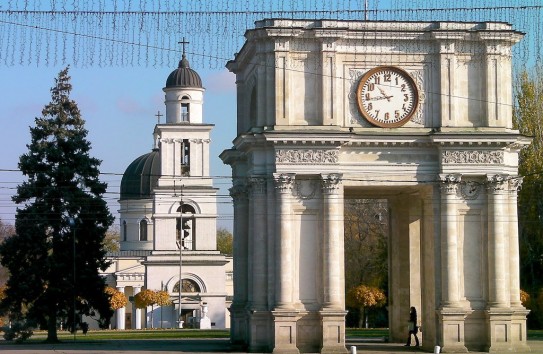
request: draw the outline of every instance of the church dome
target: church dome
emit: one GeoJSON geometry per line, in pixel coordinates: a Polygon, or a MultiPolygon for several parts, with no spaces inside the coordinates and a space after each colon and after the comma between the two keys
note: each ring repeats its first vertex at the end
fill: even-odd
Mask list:
{"type": "Polygon", "coordinates": [[[128,167],[123,175],[120,190],[120,199],[146,199],[151,197],[151,190],[155,187],[160,174],[160,155],[158,149],[155,149],[151,152],[143,155],[134,160],[128,167]]]}
{"type": "Polygon", "coordinates": [[[193,88],[203,88],[201,79],[198,73],[192,69],[190,67],[189,63],[184,53],[177,69],[171,72],[166,81],[166,88],[178,87],[193,88]]]}

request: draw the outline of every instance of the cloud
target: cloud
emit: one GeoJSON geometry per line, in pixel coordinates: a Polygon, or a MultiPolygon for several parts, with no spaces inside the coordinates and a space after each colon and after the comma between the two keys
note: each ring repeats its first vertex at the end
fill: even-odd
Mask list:
{"type": "Polygon", "coordinates": [[[220,71],[212,72],[204,78],[204,85],[208,93],[214,94],[235,93],[236,91],[235,79],[235,75],[227,70],[224,69],[220,71]]]}
{"type": "Polygon", "coordinates": [[[128,97],[119,97],[116,102],[116,107],[121,111],[119,112],[132,115],[137,114],[146,114],[148,110],[147,108],[143,106],[136,100],[132,98],[128,97]]]}

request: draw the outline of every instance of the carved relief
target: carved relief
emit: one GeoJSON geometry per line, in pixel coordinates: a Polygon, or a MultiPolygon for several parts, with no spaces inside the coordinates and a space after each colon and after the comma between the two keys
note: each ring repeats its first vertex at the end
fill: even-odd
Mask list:
{"type": "Polygon", "coordinates": [[[276,150],[275,155],[276,163],[309,164],[334,164],[338,163],[339,154],[338,150],[324,150],[302,149],[294,149],[288,150],[276,150]]]}
{"type": "Polygon", "coordinates": [[[317,181],[313,180],[296,180],[295,183],[295,193],[298,198],[303,200],[307,200],[312,199],[314,198],[317,191],[317,185],[318,187],[317,181]]]}
{"type": "Polygon", "coordinates": [[[516,177],[509,180],[509,191],[513,193],[517,193],[521,189],[523,181],[523,177],[516,177]]]}
{"type": "Polygon", "coordinates": [[[342,181],[342,174],[329,174],[327,175],[322,175],[322,189],[324,193],[332,194],[338,192],[340,188],[342,181]]]}
{"type": "Polygon", "coordinates": [[[457,194],[459,185],[461,181],[461,175],[459,174],[450,174],[446,175],[441,175],[440,178],[442,183],[441,184],[441,190],[447,194],[457,194]]]}
{"type": "Polygon", "coordinates": [[[489,192],[494,193],[499,193],[504,191],[508,188],[509,184],[508,177],[507,175],[495,174],[497,175],[487,175],[487,188],[489,192]]]}
{"type": "Polygon", "coordinates": [[[441,156],[442,163],[445,164],[502,164],[504,163],[504,151],[489,151],[467,150],[456,150],[454,151],[444,151],[441,156]]]}
{"type": "Polygon", "coordinates": [[[295,174],[274,174],[274,176],[275,188],[281,193],[287,193],[292,192],[292,191],[294,184],[295,178],[295,174]]]}

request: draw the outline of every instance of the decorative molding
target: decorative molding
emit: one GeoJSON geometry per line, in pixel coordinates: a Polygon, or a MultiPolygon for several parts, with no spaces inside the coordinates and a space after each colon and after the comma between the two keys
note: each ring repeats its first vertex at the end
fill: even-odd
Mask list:
{"type": "Polygon", "coordinates": [[[460,192],[462,196],[465,200],[474,200],[478,198],[480,193],[482,189],[482,187],[480,183],[476,181],[464,181],[466,182],[461,182],[460,191],[460,192]]]}
{"type": "Polygon", "coordinates": [[[508,175],[496,174],[494,175],[487,175],[487,188],[489,192],[494,193],[499,193],[504,191],[508,188],[509,184],[508,175]]]}
{"type": "Polygon", "coordinates": [[[461,181],[461,175],[459,174],[449,174],[445,175],[440,175],[441,185],[441,190],[447,194],[457,194],[459,185],[461,181]]]}
{"type": "Polygon", "coordinates": [[[326,150],[304,149],[281,149],[275,151],[275,159],[276,163],[293,164],[337,164],[339,159],[339,150],[326,150]]]}
{"type": "Polygon", "coordinates": [[[442,163],[447,164],[504,164],[504,152],[500,150],[499,151],[477,150],[447,150],[442,153],[441,158],[442,163]]]}
{"type": "Polygon", "coordinates": [[[296,180],[295,183],[295,193],[298,198],[302,200],[305,200],[314,199],[316,193],[318,189],[317,187],[318,185],[316,180],[296,180]]]}
{"type": "Polygon", "coordinates": [[[175,139],[171,138],[163,138],[165,139],[160,139],[160,142],[166,143],[170,144],[175,142],[175,139]]]}
{"type": "Polygon", "coordinates": [[[249,188],[250,193],[255,194],[265,194],[266,192],[266,179],[263,177],[249,177],[249,184],[250,190],[249,188]]]}
{"type": "Polygon", "coordinates": [[[237,184],[230,188],[229,187],[230,196],[235,200],[246,199],[248,195],[248,190],[246,185],[244,184],[237,184]]]}
{"type": "Polygon", "coordinates": [[[284,174],[274,174],[274,179],[276,190],[277,190],[282,193],[287,193],[292,192],[294,185],[295,178],[295,174],[293,173],[286,174],[282,173],[284,174]]]}
{"type": "Polygon", "coordinates": [[[338,192],[342,183],[342,179],[343,175],[342,174],[332,173],[333,174],[321,175],[322,179],[322,189],[325,194],[334,194],[338,192]]]}

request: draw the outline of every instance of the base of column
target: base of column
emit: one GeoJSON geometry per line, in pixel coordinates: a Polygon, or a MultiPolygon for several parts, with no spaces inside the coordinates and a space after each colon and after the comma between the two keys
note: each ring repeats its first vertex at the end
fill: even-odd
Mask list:
{"type": "Polygon", "coordinates": [[[274,323],[274,344],[273,353],[288,354],[298,354],[300,353],[296,345],[297,331],[297,322],[299,318],[299,314],[298,311],[292,310],[285,310],[277,309],[272,312],[274,323]]]}
{"type": "Polygon", "coordinates": [[[322,346],[320,352],[323,353],[347,353],[348,351],[345,345],[345,317],[347,312],[342,310],[324,309],[319,312],[322,324],[322,346]]]}
{"type": "Polygon", "coordinates": [[[273,347],[273,338],[272,323],[273,323],[271,315],[269,311],[259,311],[253,310],[248,312],[249,334],[249,338],[247,351],[253,353],[257,353],[270,352],[273,347]]]}
{"type": "Polygon", "coordinates": [[[489,352],[529,352],[530,348],[527,344],[527,338],[526,317],[529,311],[523,308],[490,308],[486,310],[488,334],[488,344],[485,349],[489,352]]]}
{"type": "Polygon", "coordinates": [[[234,304],[228,309],[230,313],[230,336],[231,346],[232,350],[239,351],[245,351],[248,345],[247,311],[245,310],[244,306],[234,304]]]}
{"type": "Polygon", "coordinates": [[[441,350],[444,353],[467,353],[468,351],[465,345],[464,328],[465,319],[468,312],[461,308],[443,308],[438,310],[439,320],[441,327],[441,341],[442,345],[441,350]]]}

